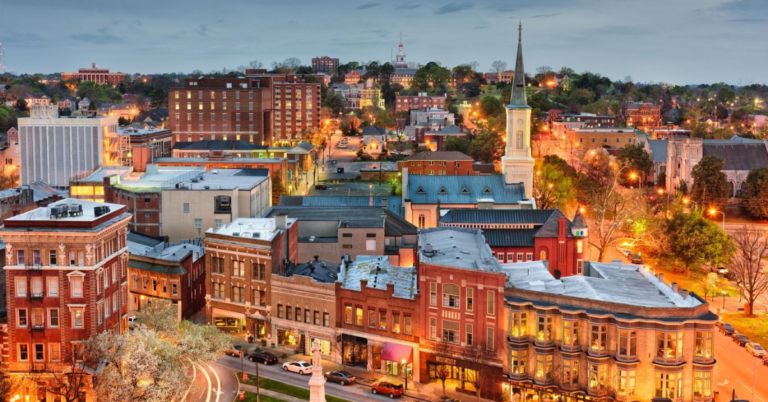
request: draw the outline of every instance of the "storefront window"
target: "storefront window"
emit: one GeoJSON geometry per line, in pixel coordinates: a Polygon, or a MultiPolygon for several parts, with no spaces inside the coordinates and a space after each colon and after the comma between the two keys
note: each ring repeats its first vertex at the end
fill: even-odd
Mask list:
{"type": "Polygon", "coordinates": [[[606,373],[607,369],[606,364],[589,364],[589,380],[588,382],[589,392],[593,394],[599,395],[607,391],[606,373]]]}
{"type": "Polygon", "coordinates": [[[620,398],[628,399],[635,396],[635,382],[636,370],[628,370],[618,369],[618,380],[617,393],[620,398]]]}
{"type": "Polygon", "coordinates": [[[710,331],[696,331],[695,348],[695,357],[701,359],[713,359],[713,333],[710,331]]]}
{"type": "Polygon", "coordinates": [[[665,361],[677,361],[683,357],[683,332],[657,332],[657,359],[665,361]]]}
{"type": "Polygon", "coordinates": [[[553,355],[548,355],[536,354],[536,365],[535,378],[538,382],[542,382],[547,383],[552,381],[552,369],[553,355]]]}
{"type": "Polygon", "coordinates": [[[579,347],[579,341],[578,337],[579,325],[578,321],[563,320],[563,347],[573,349],[579,347]]]}
{"type": "Polygon", "coordinates": [[[636,359],[637,351],[637,330],[621,329],[620,328],[619,333],[618,358],[625,360],[629,360],[636,359]]]}
{"type": "Polygon", "coordinates": [[[527,312],[513,312],[512,315],[511,330],[510,332],[512,337],[516,338],[520,338],[525,337],[528,335],[527,331],[528,327],[527,320],[527,312]]]}
{"type": "Polygon", "coordinates": [[[563,367],[563,374],[562,383],[564,388],[569,389],[573,389],[578,387],[579,379],[579,360],[573,360],[567,359],[562,361],[563,367]]]}
{"type": "Polygon", "coordinates": [[[603,324],[594,324],[591,326],[590,345],[590,350],[596,352],[605,352],[607,345],[607,325],[603,324]]]}
{"type": "Polygon", "coordinates": [[[538,316],[537,340],[539,342],[550,342],[553,340],[554,318],[549,316],[538,316]]]}
{"type": "Polygon", "coordinates": [[[527,350],[522,349],[512,349],[510,352],[510,366],[511,374],[518,375],[518,376],[526,374],[527,360],[527,350]]]}
{"type": "Polygon", "coordinates": [[[708,372],[694,371],[694,398],[699,399],[706,399],[711,397],[711,390],[712,372],[708,372]]]}
{"type": "Polygon", "coordinates": [[[662,373],[660,372],[656,374],[656,397],[676,400],[681,398],[682,390],[682,373],[662,373]]]}

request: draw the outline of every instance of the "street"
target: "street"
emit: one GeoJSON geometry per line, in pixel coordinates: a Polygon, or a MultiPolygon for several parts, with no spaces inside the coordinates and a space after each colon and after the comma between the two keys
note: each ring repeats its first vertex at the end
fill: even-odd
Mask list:
{"type": "Polygon", "coordinates": [[[713,392],[719,392],[719,401],[729,401],[734,389],[739,400],[746,400],[754,402],[768,402],[768,366],[763,365],[760,359],[752,356],[742,347],[718,331],[715,336],[715,357],[717,361],[715,367],[712,388],[713,392]],[[757,386],[753,398],[752,395],[753,386],[757,386]]]}

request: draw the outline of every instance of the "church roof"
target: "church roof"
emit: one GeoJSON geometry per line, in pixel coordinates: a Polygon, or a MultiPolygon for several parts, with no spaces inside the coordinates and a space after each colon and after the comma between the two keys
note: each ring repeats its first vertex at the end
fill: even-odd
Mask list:
{"type": "Polygon", "coordinates": [[[522,49],[522,27],[520,23],[519,30],[519,38],[518,45],[512,91],[510,102],[507,108],[528,108],[526,96],[525,83],[525,78],[522,49]]]}
{"type": "Polygon", "coordinates": [[[703,145],[703,156],[707,156],[712,155],[717,156],[725,160],[725,164],[722,170],[731,171],[747,171],[761,168],[768,167],[768,149],[765,143],[732,143],[728,144],[718,143],[709,143],[705,142],[703,145]]]}
{"type": "Polygon", "coordinates": [[[479,198],[492,198],[495,204],[517,204],[522,201],[526,200],[524,187],[523,183],[506,184],[503,175],[475,176],[442,175],[438,176],[428,175],[409,175],[408,180],[407,198],[414,204],[435,204],[439,201],[443,204],[476,204],[479,198]]]}

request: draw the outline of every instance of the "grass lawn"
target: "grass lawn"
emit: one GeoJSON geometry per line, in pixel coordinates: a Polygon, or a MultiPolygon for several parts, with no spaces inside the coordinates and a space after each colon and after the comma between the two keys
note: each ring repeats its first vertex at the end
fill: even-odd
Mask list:
{"type": "MultiPolygon", "coordinates": [[[[661,266],[657,268],[657,272],[661,271],[664,275],[664,281],[669,284],[675,282],[682,288],[693,292],[702,297],[704,296],[700,285],[707,273],[696,271],[692,271],[688,274],[678,274],[661,266]]],[[[722,286],[717,289],[717,297],[721,297],[720,295],[722,291],[726,291],[728,297],[738,297],[739,294],[736,288],[728,281],[724,278],[722,278],[722,286]]],[[[707,296],[707,301],[712,302],[711,298],[712,296],[710,292],[707,296]]]]}
{"type": "Polygon", "coordinates": [[[754,317],[746,317],[741,313],[724,313],[721,317],[723,321],[731,324],[736,330],[745,335],[752,341],[759,343],[764,346],[768,346],[768,314],[759,314],[754,317]]]}
{"type": "MultiPolygon", "coordinates": [[[[255,393],[247,392],[247,390],[244,394],[244,401],[249,402],[256,402],[257,400],[256,395],[255,393]]],[[[260,395],[259,401],[262,402],[283,402],[283,400],[278,399],[268,396],[264,395],[260,395]]],[[[240,396],[236,397],[235,401],[239,401],[239,397],[240,396]]]]}
{"type": "MultiPolygon", "coordinates": [[[[291,396],[305,400],[310,400],[310,393],[309,389],[302,388],[263,377],[259,379],[259,385],[261,388],[291,396]]],[[[251,373],[249,373],[248,381],[242,381],[242,372],[237,372],[237,377],[240,382],[249,385],[256,386],[256,377],[251,373]]],[[[326,402],[351,402],[346,400],[328,395],[326,395],[326,402]]]]}

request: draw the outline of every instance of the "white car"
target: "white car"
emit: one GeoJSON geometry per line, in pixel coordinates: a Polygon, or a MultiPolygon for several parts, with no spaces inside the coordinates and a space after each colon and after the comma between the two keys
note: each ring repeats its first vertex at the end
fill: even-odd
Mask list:
{"type": "Polygon", "coordinates": [[[757,343],[752,342],[747,344],[745,347],[747,352],[751,353],[752,355],[757,357],[761,357],[761,358],[766,356],[766,352],[761,345],[757,343]]]}
{"type": "Polygon", "coordinates": [[[297,373],[301,375],[307,374],[311,373],[312,366],[304,360],[300,361],[287,362],[282,365],[283,370],[297,373]]]}

